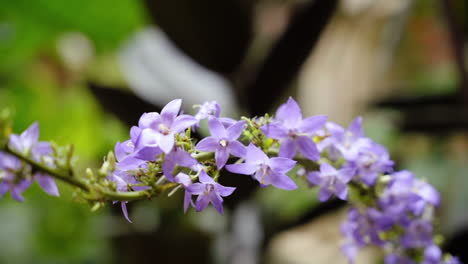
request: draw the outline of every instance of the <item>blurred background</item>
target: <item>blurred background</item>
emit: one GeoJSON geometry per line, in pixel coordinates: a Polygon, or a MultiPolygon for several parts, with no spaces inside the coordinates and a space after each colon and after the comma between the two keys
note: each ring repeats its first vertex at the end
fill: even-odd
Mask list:
{"type": "MultiPolygon", "coordinates": [[[[400,169],[409,169],[436,186],[442,193],[443,205],[439,211],[438,230],[445,235],[445,248],[468,264],[468,216],[466,204],[468,197],[468,77],[466,63],[468,32],[468,3],[463,0],[113,0],[64,1],[60,0],[1,0],[0,5],[0,109],[9,108],[15,113],[15,131],[20,132],[37,119],[41,125],[41,138],[63,144],[73,143],[78,156],[76,172],[83,172],[85,167],[97,167],[115,142],[127,139],[129,126],[135,125],[143,112],[157,111],[171,99],[184,98],[184,112],[193,113],[192,105],[216,99],[222,107],[222,115],[237,118],[242,115],[253,116],[271,112],[290,95],[296,97],[307,115],[327,114],[331,120],[346,126],[355,116],[364,115],[366,134],[389,148],[400,169]]],[[[347,263],[339,251],[340,239],[339,224],[347,207],[337,200],[318,205],[316,192],[301,182],[300,191],[290,192],[268,188],[260,190],[248,177],[225,177],[227,185],[239,187],[237,192],[226,200],[226,216],[220,216],[213,210],[183,214],[181,192],[170,199],[165,197],[132,203],[129,209],[134,224],[127,223],[116,205],[92,214],[86,205],[74,203],[71,188],[60,183],[61,199],[50,197],[34,186],[25,193],[27,202],[19,204],[8,196],[0,201],[0,263],[224,263],[239,264],[262,263],[347,263]]],[[[357,263],[381,263],[380,252],[370,249],[360,255],[357,263]]]]}

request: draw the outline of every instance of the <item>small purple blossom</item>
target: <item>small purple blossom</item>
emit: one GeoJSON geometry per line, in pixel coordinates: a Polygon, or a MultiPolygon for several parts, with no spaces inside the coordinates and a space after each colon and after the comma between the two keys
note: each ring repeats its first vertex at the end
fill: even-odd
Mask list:
{"type": "Polygon", "coordinates": [[[332,166],[327,163],[321,163],[319,172],[310,172],[307,176],[308,181],[312,184],[320,186],[319,199],[321,202],[328,200],[334,193],[339,199],[346,200],[347,195],[348,191],[347,184],[352,178],[354,174],[354,170],[351,168],[343,168],[339,170],[336,169],[332,166]]]}
{"type": "Polygon", "coordinates": [[[162,164],[162,168],[165,176],[168,180],[172,182],[174,181],[174,177],[172,172],[174,168],[178,165],[178,166],[190,168],[196,171],[200,170],[200,166],[197,160],[191,156],[188,152],[180,148],[175,148],[173,151],[166,155],[163,163],[162,164]]]}
{"type": "Polygon", "coordinates": [[[276,113],[275,121],[262,127],[262,131],[269,137],[280,140],[280,148],[279,155],[280,157],[293,158],[298,150],[306,157],[311,160],[317,160],[320,158],[320,154],[312,138],[326,122],[327,116],[313,116],[303,119],[302,113],[300,107],[294,99],[290,98],[287,102],[279,107],[276,113]]]}
{"type": "Polygon", "coordinates": [[[195,124],[197,121],[193,116],[187,115],[178,115],[181,107],[182,99],[177,99],[168,103],[162,110],[160,114],[155,112],[147,113],[142,115],[139,121],[139,128],[142,129],[141,135],[138,144],[138,149],[142,148],[145,146],[159,147],[163,152],[168,153],[171,151],[175,143],[175,135],[178,133],[195,124]]]}
{"type": "Polygon", "coordinates": [[[347,161],[349,166],[356,169],[357,177],[363,181],[366,185],[372,186],[374,185],[379,175],[383,173],[388,173],[392,171],[394,163],[390,158],[388,151],[382,146],[366,138],[361,138],[360,140],[356,141],[351,150],[346,154],[345,158],[347,161]]]}
{"type": "MultiPolygon", "coordinates": [[[[220,184],[216,182],[203,170],[200,171],[199,179],[200,183],[194,183],[187,186],[186,189],[187,192],[192,195],[198,195],[195,205],[196,211],[200,212],[206,208],[210,202],[212,203],[216,210],[221,214],[223,214],[223,208],[222,204],[223,202],[223,198],[232,194],[235,189],[234,187],[227,187],[220,184]]],[[[188,203],[186,198],[184,203],[188,203]]]]}
{"type": "Polygon", "coordinates": [[[329,134],[322,141],[317,144],[318,149],[322,152],[328,149],[328,155],[331,160],[337,160],[343,156],[347,156],[347,152],[351,149],[355,142],[364,137],[364,134],[362,128],[362,117],[358,117],[352,121],[347,131],[338,124],[331,122],[326,122],[325,127],[326,132],[323,134],[329,134]]]}
{"type": "Polygon", "coordinates": [[[432,234],[433,228],[431,222],[423,219],[417,219],[412,221],[406,229],[406,233],[402,236],[401,241],[402,246],[406,248],[423,248],[428,246],[432,244],[432,238],[433,232],[432,234]]]}
{"type": "Polygon", "coordinates": [[[245,163],[226,165],[227,170],[233,173],[248,175],[253,175],[254,179],[260,182],[261,187],[265,187],[270,184],[278,188],[288,190],[292,190],[297,188],[296,183],[285,174],[295,166],[296,161],[287,158],[279,157],[270,158],[260,149],[251,143],[247,148],[247,151],[245,157],[245,163]]]}
{"type": "Polygon", "coordinates": [[[239,121],[231,125],[226,129],[220,121],[216,118],[210,118],[208,122],[208,126],[211,134],[211,136],[207,137],[202,140],[197,144],[196,149],[200,151],[215,152],[215,158],[218,169],[221,169],[225,165],[229,158],[230,154],[237,157],[242,157],[246,154],[245,146],[238,141],[237,140],[240,136],[245,126],[245,121],[239,121]]]}
{"type": "Polygon", "coordinates": [[[214,117],[218,118],[220,116],[220,112],[221,110],[219,104],[215,101],[207,101],[200,106],[199,110],[195,116],[194,116],[197,121],[198,122],[209,117],[214,117]]]}
{"type": "MultiPolygon", "coordinates": [[[[8,146],[14,150],[27,155],[30,155],[35,161],[43,163],[48,166],[53,168],[55,165],[51,156],[53,150],[48,142],[39,142],[39,124],[36,122],[19,135],[14,134],[10,135],[8,146]]],[[[24,201],[22,194],[32,183],[32,179],[29,179],[21,175],[23,169],[21,165],[21,161],[10,155],[4,153],[4,158],[0,158],[0,163],[3,159],[3,168],[0,164],[0,170],[6,170],[6,175],[1,184],[0,189],[0,194],[4,194],[8,189],[11,190],[12,196],[16,201],[24,201]]],[[[59,191],[54,179],[50,176],[44,173],[37,172],[33,176],[43,190],[50,195],[55,196],[59,196],[59,191]]]]}

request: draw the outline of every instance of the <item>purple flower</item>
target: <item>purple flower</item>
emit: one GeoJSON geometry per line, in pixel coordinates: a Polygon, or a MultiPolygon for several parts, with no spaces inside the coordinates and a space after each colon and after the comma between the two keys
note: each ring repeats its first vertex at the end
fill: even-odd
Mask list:
{"type": "Polygon", "coordinates": [[[354,263],[354,259],[357,254],[358,249],[371,244],[381,246],[385,243],[379,238],[379,232],[383,230],[381,227],[385,225],[384,219],[383,219],[381,214],[376,209],[368,208],[364,213],[355,208],[351,208],[348,212],[347,219],[341,226],[341,232],[345,238],[346,242],[342,247],[342,251],[347,257],[350,263],[354,263]]]}
{"type": "Polygon", "coordinates": [[[361,138],[353,145],[351,150],[347,152],[345,158],[348,162],[347,166],[355,168],[359,179],[361,179],[366,185],[373,186],[379,174],[391,172],[393,168],[394,162],[390,158],[388,151],[382,146],[366,138],[361,138]]]}
{"type": "Polygon", "coordinates": [[[264,187],[270,184],[278,188],[288,190],[292,190],[297,188],[296,183],[285,174],[295,166],[296,161],[286,158],[280,157],[270,158],[260,149],[251,143],[247,148],[245,159],[245,163],[226,165],[227,170],[234,173],[249,175],[253,175],[254,179],[258,180],[263,188],[264,187]]]}
{"type": "Polygon", "coordinates": [[[321,202],[328,200],[334,193],[339,199],[346,200],[348,190],[347,188],[347,184],[352,178],[354,174],[354,170],[351,168],[345,168],[338,170],[333,167],[327,163],[322,163],[320,166],[320,172],[310,172],[307,176],[308,181],[313,184],[320,186],[319,199],[321,202]]]}
{"type": "Polygon", "coordinates": [[[432,186],[425,182],[416,178],[410,171],[400,171],[392,174],[392,179],[385,189],[379,201],[379,206],[391,217],[396,221],[405,226],[409,223],[409,217],[406,213],[410,212],[416,216],[421,215],[428,204],[435,206],[438,206],[440,202],[440,197],[437,191],[432,186]]]}
{"type": "Polygon", "coordinates": [[[0,179],[2,180],[0,184],[0,198],[9,190],[11,191],[11,196],[17,201],[24,201],[24,197],[21,194],[31,185],[32,181],[31,179],[24,178],[18,181],[16,180],[22,173],[22,164],[20,160],[13,156],[2,152],[0,152],[0,179]]]}
{"type": "Polygon", "coordinates": [[[198,122],[209,117],[218,117],[220,116],[220,112],[221,110],[219,104],[215,101],[207,101],[200,106],[199,110],[195,116],[194,116],[197,121],[198,122]]]}
{"type": "MultiPolygon", "coordinates": [[[[139,191],[146,190],[150,188],[149,186],[135,186],[131,187],[130,185],[142,184],[138,181],[135,176],[129,174],[125,171],[118,169],[108,176],[108,180],[116,183],[116,189],[118,192],[139,191]]],[[[127,221],[131,223],[130,217],[129,219],[126,203],[127,205],[128,201],[122,201],[121,204],[122,211],[127,221]]],[[[114,201],[115,204],[118,201],[114,201]]]]}
{"type": "Polygon", "coordinates": [[[405,256],[401,256],[397,254],[391,253],[393,254],[388,254],[385,258],[384,263],[387,264],[416,264],[416,262],[412,260],[405,256]]]}
{"type": "Polygon", "coordinates": [[[177,99],[170,102],[162,109],[161,114],[154,112],[143,114],[139,121],[139,126],[142,130],[137,148],[140,149],[146,146],[159,147],[163,152],[168,153],[171,151],[175,143],[175,135],[178,133],[195,124],[197,121],[193,116],[187,115],[178,115],[181,105],[181,99],[177,99]]]}
{"type": "MultiPolygon", "coordinates": [[[[223,214],[223,207],[222,205],[223,201],[222,197],[225,197],[231,195],[235,189],[234,187],[226,187],[214,181],[211,177],[207,175],[205,171],[201,170],[200,172],[199,179],[200,183],[194,183],[186,187],[186,191],[192,195],[198,195],[195,208],[199,212],[203,210],[207,207],[209,203],[212,203],[216,210],[221,214],[223,214]]],[[[185,204],[187,201],[185,198],[185,204]]]]}
{"type": "Polygon", "coordinates": [[[301,109],[295,100],[290,97],[287,102],[279,107],[276,113],[275,121],[262,127],[262,131],[269,137],[280,140],[280,148],[279,157],[293,158],[296,155],[297,149],[307,158],[313,160],[317,160],[321,157],[314,141],[310,138],[326,123],[326,116],[314,116],[303,119],[301,109]]]}
{"type": "Polygon", "coordinates": [[[359,139],[365,137],[362,129],[362,117],[358,117],[352,121],[347,131],[338,124],[331,122],[327,122],[325,125],[326,134],[330,134],[316,145],[321,152],[328,150],[328,155],[331,160],[336,160],[343,156],[347,156],[346,154],[352,147],[355,142],[359,139]]]}
{"type": "MultiPolygon", "coordinates": [[[[53,168],[55,165],[51,156],[52,152],[52,149],[49,143],[45,142],[39,142],[39,125],[36,121],[20,135],[12,134],[9,139],[9,146],[13,149],[21,153],[29,155],[36,161],[43,163],[49,167],[53,168]]],[[[1,191],[6,192],[5,190],[10,189],[14,200],[23,201],[22,192],[29,187],[32,182],[32,179],[22,179],[17,183],[17,176],[20,172],[20,169],[16,169],[16,177],[14,173],[7,173],[7,176],[2,183],[9,186],[9,189],[3,186],[1,191]]],[[[59,190],[53,178],[45,173],[38,172],[33,175],[33,177],[44,191],[50,195],[55,196],[59,196],[59,190]]],[[[16,164],[20,164],[22,163],[18,160],[16,164]]],[[[10,157],[13,159],[18,159],[14,157],[10,157]]],[[[8,160],[6,163],[11,164],[8,160]]],[[[10,168],[11,171],[14,168],[10,168]]]]}
{"type": "Polygon", "coordinates": [[[223,125],[218,119],[214,118],[209,118],[208,125],[211,135],[210,137],[206,137],[197,144],[196,149],[200,151],[212,152],[213,150],[215,153],[216,166],[220,169],[224,166],[229,158],[230,154],[237,157],[243,157],[246,151],[244,146],[237,140],[240,136],[245,126],[245,121],[241,121],[237,122],[230,126],[226,129],[223,125]]]}
{"type": "Polygon", "coordinates": [[[442,252],[440,248],[438,246],[434,245],[427,246],[424,252],[424,258],[421,264],[440,264],[441,262],[442,256],[442,252]]]}
{"type": "Polygon", "coordinates": [[[178,165],[178,166],[190,168],[198,172],[200,166],[197,160],[192,157],[189,153],[184,150],[180,148],[175,148],[173,151],[166,155],[163,163],[162,164],[162,168],[165,176],[168,180],[172,182],[174,181],[174,177],[172,172],[174,168],[178,165]]]}
{"type": "Polygon", "coordinates": [[[184,212],[186,212],[190,204],[194,205],[193,204],[191,197],[192,197],[192,194],[187,188],[192,185],[192,181],[189,175],[188,175],[184,173],[180,173],[175,176],[175,182],[180,184],[184,187],[185,191],[184,198],[184,212]]]}
{"type": "Polygon", "coordinates": [[[409,225],[406,229],[406,233],[402,236],[401,241],[402,246],[406,248],[419,248],[428,246],[432,244],[432,233],[433,229],[432,225],[429,221],[422,219],[414,219],[409,225]]]}

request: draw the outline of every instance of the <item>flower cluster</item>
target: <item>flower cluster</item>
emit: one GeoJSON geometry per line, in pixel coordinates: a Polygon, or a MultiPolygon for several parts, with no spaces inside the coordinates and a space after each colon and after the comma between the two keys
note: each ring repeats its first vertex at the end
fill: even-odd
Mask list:
{"type": "MultiPolygon", "coordinates": [[[[32,166],[22,161],[16,157],[7,153],[0,151],[0,197],[10,190],[12,198],[18,201],[24,201],[23,193],[35,180],[45,192],[53,196],[59,196],[59,192],[56,183],[52,177],[41,171],[34,171],[32,166]]],[[[34,162],[43,163],[50,167],[54,167],[55,165],[52,155],[52,149],[49,143],[38,141],[39,137],[39,127],[38,123],[34,123],[20,135],[14,134],[10,135],[8,144],[9,148],[28,157],[34,162]]]]}
{"type": "Polygon", "coordinates": [[[348,201],[352,206],[342,227],[345,242],[341,248],[352,264],[360,248],[371,245],[380,247],[386,251],[385,263],[432,264],[459,264],[457,259],[448,255],[444,255],[434,239],[433,221],[435,208],[440,204],[439,194],[431,185],[407,171],[394,171],[394,164],[386,148],[365,136],[362,127],[362,118],[356,118],[347,129],[328,121],[325,116],[304,117],[300,107],[294,99],[290,99],[278,108],[275,115],[236,120],[220,116],[221,109],[215,101],[204,103],[194,116],[181,113],[181,100],[177,99],[168,103],[160,112],[143,113],[137,125],[131,128],[129,139],[117,144],[97,174],[88,169],[88,179],[81,180],[63,176],[53,169],[60,167],[48,143],[38,141],[38,125],[34,124],[22,134],[9,136],[8,152],[0,152],[0,195],[10,189],[14,199],[23,200],[21,194],[35,179],[50,195],[58,195],[58,190],[51,176],[73,183],[85,191],[84,199],[92,203],[94,209],[108,201],[120,202],[125,218],[130,221],[126,204],[132,200],[151,198],[168,189],[170,195],[181,188],[184,192],[183,207],[186,212],[191,206],[197,211],[203,211],[210,204],[223,215],[223,199],[234,193],[235,187],[223,186],[220,182],[224,170],[237,174],[249,175],[263,187],[271,186],[285,190],[295,190],[298,186],[288,174],[295,166],[311,187],[319,187],[319,200],[323,202],[333,197],[348,201]],[[210,135],[197,142],[191,135],[191,131],[200,127],[200,122],[206,122],[210,135]]]}

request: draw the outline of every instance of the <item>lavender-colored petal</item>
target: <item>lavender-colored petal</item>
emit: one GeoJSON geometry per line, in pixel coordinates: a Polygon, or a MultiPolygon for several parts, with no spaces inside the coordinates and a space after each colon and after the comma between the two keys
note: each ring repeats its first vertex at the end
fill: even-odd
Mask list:
{"type": "Polygon", "coordinates": [[[186,191],[185,190],[184,199],[184,213],[186,213],[189,207],[189,206],[192,202],[192,194],[190,192],[186,191]]]}
{"type": "Polygon", "coordinates": [[[39,142],[33,146],[32,151],[33,155],[37,157],[51,154],[53,151],[51,146],[50,143],[46,142],[39,142]]]}
{"type": "Polygon", "coordinates": [[[132,142],[136,142],[136,140],[141,132],[142,129],[140,127],[134,126],[130,129],[130,137],[132,142]]]}
{"type": "Polygon", "coordinates": [[[287,102],[279,107],[276,113],[276,118],[282,120],[286,127],[293,128],[297,126],[300,122],[302,119],[302,113],[300,108],[297,102],[291,97],[290,97],[287,102]]]}
{"type": "Polygon", "coordinates": [[[271,176],[271,184],[276,187],[281,189],[288,190],[293,190],[298,188],[297,184],[285,174],[283,173],[273,173],[271,176]]]}
{"type": "Polygon", "coordinates": [[[222,215],[223,215],[223,201],[221,197],[214,192],[212,192],[208,195],[211,202],[217,211],[222,215]]]}
{"type": "Polygon", "coordinates": [[[218,117],[218,119],[223,125],[223,126],[227,128],[228,127],[232,125],[237,122],[237,121],[231,118],[225,117],[218,117]]]}
{"type": "Polygon", "coordinates": [[[209,197],[204,195],[199,195],[201,196],[198,196],[195,207],[197,212],[199,212],[205,209],[208,205],[210,201],[209,197]]]}
{"type": "Polygon", "coordinates": [[[246,157],[245,157],[248,162],[253,163],[258,163],[265,162],[269,160],[268,156],[259,148],[252,144],[250,144],[247,147],[246,157]]]}
{"type": "Polygon", "coordinates": [[[243,163],[239,164],[232,164],[226,165],[226,169],[231,172],[234,173],[247,175],[251,175],[254,174],[257,169],[257,165],[252,163],[243,163]]]}
{"type": "Polygon", "coordinates": [[[331,165],[325,162],[324,162],[320,164],[320,172],[325,175],[332,175],[337,173],[337,170],[331,165]]]}
{"type": "Polygon", "coordinates": [[[246,148],[243,144],[238,141],[231,141],[228,146],[227,148],[230,153],[234,156],[239,157],[245,157],[246,153],[246,148]]]}
{"type": "Polygon", "coordinates": [[[20,202],[24,201],[24,197],[22,195],[23,192],[31,185],[32,181],[30,180],[21,180],[19,183],[11,187],[11,194],[13,199],[20,202]]]}
{"type": "Polygon", "coordinates": [[[125,218],[128,222],[132,223],[132,222],[129,217],[126,204],[128,202],[121,202],[121,206],[123,214],[125,218]]]}
{"type": "Polygon", "coordinates": [[[117,167],[122,170],[133,170],[137,169],[142,165],[146,162],[145,161],[140,159],[138,159],[128,156],[121,161],[117,163],[117,167]]]}
{"type": "Polygon", "coordinates": [[[0,197],[1,199],[4,195],[9,189],[9,184],[6,182],[4,181],[0,183],[0,197]]]}
{"type": "Polygon", "coordinates": [[[181,184],[186,187],[193,183],[192,182],[191,177],[184,173],[178,173],[176,177],[175,175],[175,182],[181,184]]]}
{"type": "Polygon", "coordinates": [[[335,183],[335,195],[342,200],[346,200],[347,198],[348,190],[347,185],[338,181],[339,182],[335,183]]]}
{"type": "Polygon", "coordinates": [[[287,138],[288,136],[288,131],[286,127],[280,123],[275,123],[272,123],[262,126],[261,129],[267,136],[272,138],[275,139],[280,139],[287,138]]]}
{"type": "Polygon", "coordinates": [[[155,112],[151,112],[149,113],[145,113],[140,117],[138,125],[140,129],[144,129],[153,127],[154,122],[155,122],[161,118],[159,114],[155,112]]]}
{"type": "Polygon", "coordinates": [[[214,184],[215,182],[212,177],[209,176],[206,172],[202,170],[199,175],[199,179],[201,183],[206,184],[214,184]]]}
{"type": "Polygon", "coordinates": [[[302,154],[307,158],[314,161],[318,160],[320,158],[320,154],[315,144],[312,139],[306,136],[299,136],[297,140],[297,145],[302,154]]]}
{"type": "Polygon", "coordinates": [[[233,187],[229,187],[223,186],[219,184],[217,186],[217,192],[222,196],[228,196],[232,194],[235,190],[237,188],[233,187]]]}
{"type": "Polygon", "coordinates": [[[158,156],[162,153],[162,150],[158,147],[153,147],[147,146],[149,147],[144,147],[139,150],[134,154],[134,158],[146,161],[152,161],[156,160],[158,156]]]}
{"type": "Polygon", "coordinates": [[[161,111],[161,117],[164,123],[168,125],[172,124],[172,123],[176,117],[180,110],[182,101],[181,99],[177,99],[170,101],[161,111]]]}
{"type": "Polygon", "coordinates": [[[355,174],[355,169],[351,167],[346,167],[339,170],[338,179],[342,181],[343,183],[347,183],[350,181],[351,181],[355,174]]]}
{"type": "Polygon", "coordinates": [[[349,127],[349,132],[351,132],[355,138],[361,137],[365,136],[364,135],[362,128],[362,117],[356,117],[351,123],[349,127]]]}
{"type": "Polygon", "coordinates": [[[11,134],[9,138],[9,142],[8,143],[11,148],[17,151],[23,151],[23,145],[19,136],[14,134],[11,134]]]}
{"type": "Polygon", "coordinates": [[[194,183],[186,187],[186,190],[190,193],[196,195],[200,195],[204,193],[206,188],[204,187],[207,185],[200,183],[194,183]]]}
{"type": "Polygon", "coordinates": [[[50,195],[55,196],[60,196],[58,188],[53,178],[47,175],[42,174],[40,173],[36,173],[35,176],[36,180],[40,186],[44,191],[50,195]]]}
{"type": "Polygon", "coordinates": [[[172,134],[164,135],[160,134],[157,139],[158,143],[159,146],[162,151],[167,154],[171,151],[174,146],[175,143],[174,134],[170,133],[172,134]]]}
{"type": "Polygon", "coordinates": [[[327,116],[323,115],[318,115],[316,116],[312,116],[304,119],[301,123],[299,127],[299,131],[303,133],[313,133],[324,126],[326,122],[327,118],[327,116]]]}
{"type": "Polygon", "coordinates": [[[319,200],[322,202],[326,201],[331,197],[332,193],[329,189],[325,188],[321,188],[319,192],[319,200]]]}
{"type": "Polygon", "coordinates": [[[291,159],[287,158],[280,157],[276,157],[270,159],[268,164],[273,171],[281,173],[285,173],[289,171],[293,168],[294,168],[297,162],[291,159]]]}
{"type": "Polygon", "coordinates": [[[282,157],[289,158],[291,159],[292,157],[293,159],[296,154],[296,147],[297,145],[295,140],[291,139],[286,139],[281,142],[280,150],[279,151],[279,156],[282,157]]]}
{"type": "Polygon", "coordinates": [[[307,175],[307,179],[311,184],[316,185],[320,185],[322,183],[322,179],[319,172],[313,171],[315,172],[309,172],[307,175]]]}
{"type": "Polygon", "coordinates": [[[187,115],[181,115],[177,117],[171,127],[172,132],[177,133],[182,131],[194,125],[197,121],[193,116],[187,115]]]}
{"type": "Polygon", "coordinates": [[[223,148],[216,150],[215,155],[215,159],[218,170],[219,170],[224,167],[229,158],[229,154],[226,148],[223,148]]]}
{"type": "Polygon", "coordinates": [[[38,122],[35,122],[27,129],[20,135],[21,142],[24,149],[22,150],[29,150],[31,149],[33,145],[37,143],[39,138],[39,126],[38,122]]]}
{"type": "Polygon", "coordinates": [[[127,155],[122,146],[123,143],[117,142],[115,146],[114,151],[116,157],[119,162],[121,160],[127,155]]]}
{"type": "Polygon", "coordinates": [[[213,136],[219,139],[223,138],[227,138],[227,130],[217,118],[211,117],[213,118],[209,118],[208,123],[208,127],[211,134],[213,136]]]}
{"type": "Polygon", "coordinates": [[[220,146],[219,141],[216,137],[211,136],[203,139],[196,145],[196,150],[208,152],[212,152],[214,151],[220,146]]]}
{"type": "Polygon", "coordinates": [[[152,129],[147,128],[142,130],[137,139],[135,144],[135,148],[138,149],[138,150],[148,146],[155,147],[159,146],[158,145],[158,140],[159,134],[157,133],[152,129]]]}
{"type": "Polygon", "coordinates": [[[227,128],[227,138],[231,141],[236,140],[239,138],[243,131],[245,127],[245,123],[247,123],[243,120],[237,122],[231,126],[227,128]]]}

